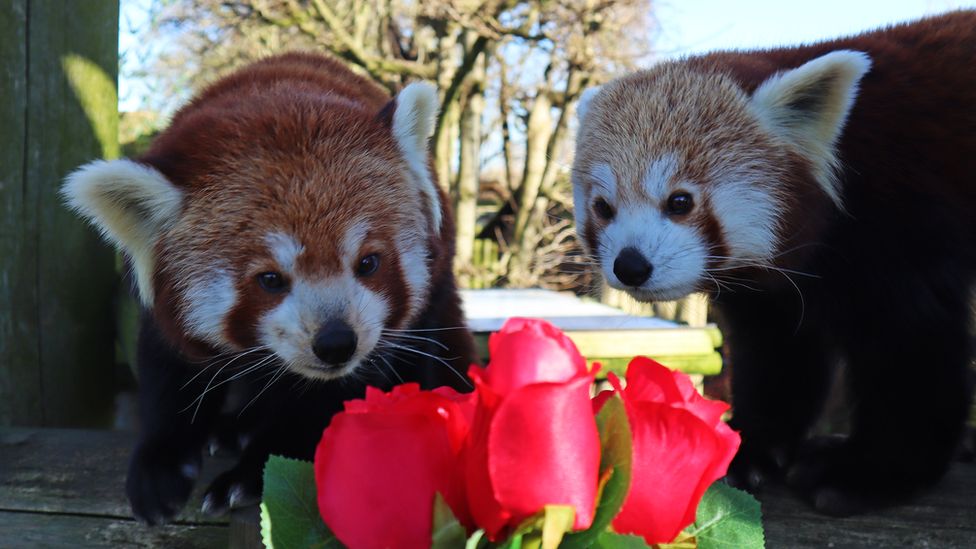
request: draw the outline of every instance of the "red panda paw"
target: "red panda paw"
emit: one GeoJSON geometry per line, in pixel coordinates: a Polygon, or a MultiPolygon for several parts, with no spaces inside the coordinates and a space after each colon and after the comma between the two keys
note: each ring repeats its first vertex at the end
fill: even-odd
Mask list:
{"type": "Polygon", "coordinates": [[[752,493],[758,493],[767,485],[782,481],[787,463],[787,451],[779,447],[767,447],[749,443],[744,439],[742,444],[730,466],[725,479],[728,484],[752,493]]]}
{"type": "Polygon", "coordinates": [[[152,525],[168,523],[182,509],[188,499],[200,470],[201,460],[199,453],[181,456],[162,450],[158,446],[150,444],[141,444],[136,447],[131,460],[126,482],[126,492],[135,518],[140,521],[152,525]]]}
{"type": "Polygon", "coordinates": [[[204,496],[201,511],[206,514],[213,515],[221,515],[232,509],[255,505],[260,502],[262,490],[262,471],[241,463],[236,467],[219,475],[209,486],[204,496]]]}
{"type": "Polygon", "coordinates": [[[898,502],[914,490],[903,477],[885,465],[886,458],[871,451],[862,451],[845,436],[834,435],[827,437],[816,437],[807,441],[787,475],[787,482],[790,487],[804,495],[817,511],[828,516],[843,517],[860,514],[898,502]]]}

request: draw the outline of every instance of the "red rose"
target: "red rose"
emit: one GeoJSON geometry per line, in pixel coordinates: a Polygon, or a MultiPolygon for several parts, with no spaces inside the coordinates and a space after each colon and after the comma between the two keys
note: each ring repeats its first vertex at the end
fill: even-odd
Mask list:
{"type": "Polygon", "coordinates": [[[684,527],[694,522],[698,503],[709,486],[724,475],[740,443],[740,437],[720,419],[729,406],[725,403],[701,398],[686,374],[672,371],[649,358],[639,357],[630,362],[626,375],[627,387],[623,390],[616,376],[609,374],[610,381],[624,401],[633,437],[632,483],[622,509],[612,522],[616,532],[639,534],[650,544],[672,542],[684,527]]]}
{"type": "Polygon", "coordinates": [[[585,529],[592,523],[597,492],[600,455],[600,443],[589,395],[594,376],[587,371],[586,362],[569,339],[549,323],[539,320],[512,318],[489,339],[490,363],[486,369],[472,367],[470,374],[475,383],[478,400],[468,445],[465,450],[465,476],[468,501],[473,520],[493,540],[550,504],[572,505],[576,510],[574,529],[585,529]]]}
{"type": "Polygon", "coordinates": [[[449,389],[421,392],[415,383],[396,387],[389,393],[368,387],[365,400],[347,401],[345,411],[333,417],[317,448],[314,465],[320,515],[339,540],[349,547],[364,548],[428,548],[431,543],[432,514],[435,492],[440,493],[462,523],[469,522],[458,458],[468,432],[473,395],[461,395],[449,389]]]}

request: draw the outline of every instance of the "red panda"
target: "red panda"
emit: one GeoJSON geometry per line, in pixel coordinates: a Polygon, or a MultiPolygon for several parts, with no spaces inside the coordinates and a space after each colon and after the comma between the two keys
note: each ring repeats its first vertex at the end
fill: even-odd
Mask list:
{"type": "Polygon", "coordinates": [[[204,510],[217,512],[253,501],[260,496],[262,467],[269,453],[310,459],[324,426],[346,399],[360,397],[366,384],[384,385],[411,379],[425,385],[466,385],[463,371],[475,356],[451,270],[454,227],[449,207],[432,174],[426,142],[438,109],[436,91],[428,83],[409,84],[392,100],[376,85],[327,57],[295,53],[264,59],[215,82],[183,107],[140,159],[92,162],[69,175],[62,189],[67,202],[128,256],[144,311],[138,349],[141,433],[130,463],[126,489],[136,518],[153,524],[171,519],[186,502],[199,468],[203,446],[227,426],[243,446],[237,466],[215,479],[204,496],[204,510]]]}
{"type": "Polygon", "coordinates": [[[674,299],[693,291],[710,291],[731,351],[734,427],[742,431],[743,446],[731,469],[730,478],[755,489],[762,481],[783,478],[826,514],[847,515],[900,500],[942,477],[961,434],[972,392],[967,380],[972,325],[970,301],[976,265],[976,11],[960,11],[850,37],[784,49],[719,52],[661,64],[585,92],[579,106],[580,125],[572,174],[578,234],[610,284],[644,301],[674,299]],[[852,431],[847,439],[806,440],[839,362],[847,365],[853,409],[852,431]]]}

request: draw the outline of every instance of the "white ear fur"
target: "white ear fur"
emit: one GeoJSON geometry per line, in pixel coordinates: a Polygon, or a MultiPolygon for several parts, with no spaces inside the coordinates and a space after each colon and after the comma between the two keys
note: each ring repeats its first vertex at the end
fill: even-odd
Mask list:
{"type": "Polygon", "coordinates": [[[152,305],[153,298],[152,277],[155,263],[154,248],[159,232],[176,219],[182,205],[183,193],[153,168],[125,159],[109,161],[95,161],[80,168],[68,176],[60,191],[68,206],[92,223],[106,239],[125,251],[132,259],[141,299],[147,307],[152,305]]]}
{"type": "Polygon", "coordinates": [[[438,110],[437,90],[432,84],[424,82],[416,82],[405,87],[396,97],[396,104],[392,122],[393,135],[421,186],[420,190],[426,198],[432,214],[432,227],[435,234],[440,232],[442,217],[440,198],[429,171],[427,141],[433,130],[438,110]]]}
{"type": "Polygon", "coordinates": [[[583,121],[586,114],[589,109],[591,102],[601,90],[603,86],[594,86],[583,91],[579,98],[576,109],[577,115],[577,119],[581,122],[583,121]]]}
{"type": "Polygon", "coordinates": [[[752,97],[751,102],[762,121],[775,133],[792,143],[813,162],[816,176],[824,190],[837,205],[841,207],[840,188],[836,176],[837,160],[834,149],[856,97],[859,83],[872,64],[869,56],[863,52],[838,50],[814,59],[797,68],[774,75],[761,84],[752,97]]]}

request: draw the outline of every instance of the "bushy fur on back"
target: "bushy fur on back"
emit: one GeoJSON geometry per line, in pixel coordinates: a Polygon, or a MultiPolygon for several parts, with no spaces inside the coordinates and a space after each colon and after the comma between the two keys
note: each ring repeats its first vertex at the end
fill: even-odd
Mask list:
{"type": "Polygon", "coordinates": [[[170,518],[186,499],[204,442],[213,436],[241,443],[241,463],[212,484],[204,504],[216,511],[242,502],[259,494],[261,469],[269,451],[309,458],[324,425],[344,400],[360,396],[365,382],[383,385],[410,379],[428,385],[467,385],[462,373],[473,358],[472,342],[464,326],[452,270],[454,228],[449,209],[429,167],[427,141],[437,113],[437,90],[425,83],[410,84],[392,101],[376,85],[329,58],[307,54],[289,54],[263,60],[215,82],[179,111],[141,159],[91,163],[69,176],[63,191],[67,201],[128,255],[145,309],[139,355],[143,431],[130,468],[128,490],[136,516],[153,523],[170,518]]]}
{"type": "Polygon", "coordinates": [[[733,369],[734,423],[743,432],[744,446],[732,469],[737,480],[753,481],[788,470],[793,485],[808,493],[819,510],[846,515],[911,493],[941,476],[954,450],[971,397],[966,371],[970,355],[970,299],[976,264],[976,48],[976,11],[961,11],[860,35],[801,47],[747,52],[720,52],[669,63],[619,79],[583,95],[573,179],[579,234],[611,283],[641,300],[674,299],[694,290],[711,291],[729,341],[733,369]],[[854,413],[852,436],[844,443],[801,445],[821,406],[837,362],[848,365],[854,413]]]}

